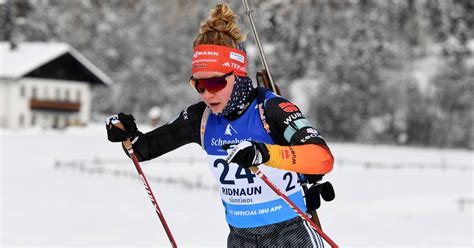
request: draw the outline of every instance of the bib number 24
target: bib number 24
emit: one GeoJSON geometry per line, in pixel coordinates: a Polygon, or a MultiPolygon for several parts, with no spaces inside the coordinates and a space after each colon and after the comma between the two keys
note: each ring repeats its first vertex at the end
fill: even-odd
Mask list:
{"type": "MultiPolygon", "coordinates": [[[[214,168],[218,168],[220,164],[221,166],[222,164],[223,170],[219,179],[222,184],[226,184],[235,185],[235,181],[233,180],[226,179],[227,176],[229,172],[229,164],[223,159],[216,159],[213,164],[214,168]]],[[[236,179],[247,179],[247,180],[249,184],[254,183],[254,179],[256,175],[252,173],[249,169],[243,168],[239,166],[236,171],[235,176],[236,179]]],[[[288,180],[288,184],[285,191],[289,191],[295,188],[293,184],[293,178],[292,173],[289,172],[285,174],[284,173],[283,180],[288,180]]],[[[298,182],[300,180],[297,180],[297,184],[298,182]]]]}
{"type": "MultiPolygon", "coordinates": [[[[220,182],[223,184],[229,184],[234,185],[236,181],[226,179],[227,175],[229,171],[229,164],[223,159],[216,159],[214,163],[214,168],[218,168],[221,163],[223,167],[223,169],[222,173],[220,177],[220,182]]],[[[256,177],[249,169],[245,169],[239,166],[235,174],[235,178],[240,179],[247,179],[247,180],[249,184],[254,183],[254,177],[256,177]]]]}

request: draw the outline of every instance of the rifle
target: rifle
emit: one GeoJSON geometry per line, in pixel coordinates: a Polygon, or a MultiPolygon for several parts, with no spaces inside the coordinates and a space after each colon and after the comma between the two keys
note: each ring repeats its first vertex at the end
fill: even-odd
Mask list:
{"type": "MultiPolygon", "coordinates": [[[[279,88],[274,82],[267,63],[266,58],[257,33],[251,10],[246,0],[242,0],[245,8],[245,14],[248,16],[253,35],[259,51],[260,57],[265,68],[257,71],[256,76],[258,86],[262,86],[270,90],[279,95],[281,95],[281,92],[279,88]]],[[[312,208],[308,208],[311,215],[311,220],[321,228],[321,224],[318,216],[316,210],[317,207],[319,207],[319,201],[316,203],[311,203],[312,208]]],[[[310,192],[310,184],[308,180],[304,180],[304,175],[300,175],[301,183],[304,192],[306,197],[310,192]]],[[[317,200],[319,200],[319,195],[317,195],[317,200]]],[[[331,187],[334,196],[334,192],[331,185],[331,187]]]]}

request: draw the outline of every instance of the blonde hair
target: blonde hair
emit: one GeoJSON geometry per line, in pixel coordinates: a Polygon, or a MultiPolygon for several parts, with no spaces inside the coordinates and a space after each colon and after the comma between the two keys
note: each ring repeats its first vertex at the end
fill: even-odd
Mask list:
{"type": "Polygon", "coordinates": [[[212,9],[207,20],[201,23],[199,33],[194,42],[193,47],[197,45],[204,44],[209,44],[226,46],[236,48],[238,48],[238,43],[243,42],[246,38],[246,34],[242,34],[237,24],[237,20],[240,18],[230,9],[230,7],[226,4],[221,3],[216,5],[215,9],[212,9]]]}

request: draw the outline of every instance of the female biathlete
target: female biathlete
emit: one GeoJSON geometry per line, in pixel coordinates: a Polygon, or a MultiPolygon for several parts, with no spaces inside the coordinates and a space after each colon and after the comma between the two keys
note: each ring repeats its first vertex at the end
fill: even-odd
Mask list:
{"type": "Polygon", "coordinates": [[[192,73],[190,84],[199,95],[202,101],[188,107],[181,112],[176,119],[150,132],[144,134],[138,131],[133,116],[121,113],[107,120],[108,139],[113,142],[120,142],[130,138],[133,144],[133,149],[139,161],[150,160],[189,143],[197,143],[208,153],[210,169],[220,187],[226,220],[229,225],[228,247],[323,247],[322,238],[258,177],[247,168],[260,164],[266,176],[288,197],[302,210],[306,209],[297,173],[308,174],[326,174],[332,170],[334,160],[326,143],[301,112],[297,106],[281,97],[262,88],[254,88],[251,80],[247,75],[247,56],[242,44],[245,38],[236,23],[238,17],[234,13],[226,4],[218,4],[211,12],[207,21],[201,24],[200,31],[193,44],[192,73]],[[120,129],[111,124],[117,117],[126,129],[120,129]]]}

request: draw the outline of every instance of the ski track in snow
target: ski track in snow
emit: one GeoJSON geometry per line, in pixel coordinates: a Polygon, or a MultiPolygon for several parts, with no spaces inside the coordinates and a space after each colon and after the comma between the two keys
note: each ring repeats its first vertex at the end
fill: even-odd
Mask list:
{"type": "MultiPolygon", "coordinates": [[[[169,247],[169,242],[143,186],[134,169],[132,162],[127,159],[119,144],[112,144],[107,141],[104,126],[96,124],[85,128],[73,128],[63,131],[52,131],[32,130],[22,131],[0,130],[1,184],[1,247],[27,246],[42,247],[101,247],[105,246],[142,247],[160,246],[169,247]]],[[[325,232],[342,247],[473,247],[473,152],[464,150],[433,149],[379,145],[345,144],[328,142],[336,159],[335,170],[323,179],[333,182],[336,192],[336,199],[329,203],[323,202],[319,214],[325,232]],[[390,165],[383,168],[376,165],[390,165]]],[[[153,161],[142,163],[142,167],[179,247],[225,247],[228,231],[219,194],[207,164],[207,159],[199,146],[194,144],[185,146],[153,161]]]]}

